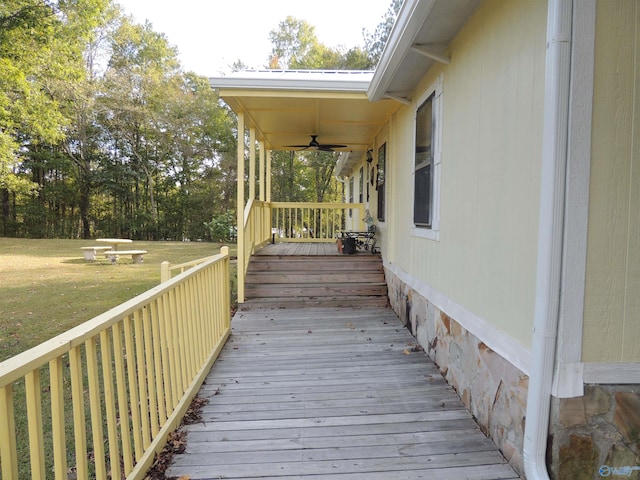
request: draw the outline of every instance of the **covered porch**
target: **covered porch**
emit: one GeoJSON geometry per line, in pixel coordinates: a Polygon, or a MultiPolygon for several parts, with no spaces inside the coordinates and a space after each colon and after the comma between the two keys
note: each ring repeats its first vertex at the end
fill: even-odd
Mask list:
{"type": "MultiPolygon", "coordinates": [[[[238,290],[238,304],[242,305],[246,299],[246,281],[251,255],[266,245],[281,242],[330,244],[333,248],[342,231],[366,231],[371,223],[365,223],[369,201],[367,197],[345,199],[347,203],[337,202],[279,202],[272,199],[272,184],[271,159],[273,151],[311,151],[334,152],[340,155],[336,177],[344,175],[366,156],[374,166],[375,138],[385,126],[389,117],[400,105],[389,98],[373,103],[367,98],[367,90],[374,72],[362,71],[269,71],[241,72],[229,77],[210,78],[211,87],[219,89],[221,97],[237,115],[239,138],[237,154],[238,178],[237,198],[238,290]]],[[[367,170],[367,186],[370,174],[367,170]]]]}

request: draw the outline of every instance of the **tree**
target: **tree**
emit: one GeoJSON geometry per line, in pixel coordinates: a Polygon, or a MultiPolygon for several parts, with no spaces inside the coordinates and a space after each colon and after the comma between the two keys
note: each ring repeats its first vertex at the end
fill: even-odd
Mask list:
{"type": "Polygon", "coordinates": [[[75,33],[85,37],[83,53],[84,73],[80,78],[59,85],[59,96],[64,102],[65,107],[64,111],[69,121],[64,140],[60,144],[62,149],[74,166],[75,179],[78,192],[78,203],[83,238],[91,238],[91,226],[90,209],[95,170],[101,159],[105,156],[103,131],[98,123],[98,111],[97,100],[101,86],[101,81],[97,59],[108,49],[107,43],[120,14],[119,9],[105,1],[100,3],[96,2],[83,6],[82,10],[74,17],[87,31],[75,33]]]}
{"type": "Polygon", "coordinates": [[[60,112],[56,101],[44,89],[43,78],[55,74],[63,76],[68,69],[68,60],[54,51],[55,37],[62,27],[52,6],[40,0],[18,0],[0,5],[0,188],[3,193],[3,214],[11,193],[29,193],[36,185],[16,175],[20,145],[59,140],[63,134],[62,128],[66,120],[60,112]]]}
{"type": "Polygon", "coordinates": [[[267,68],[274,69],[304,69],[365,70],[371,68],[368,54],[359,47],[354,47],[347,50],[342,46],[331,48],[321,43],[316,35],[314,26],[303,20],[288,16],[285,20],[279,23],[278,27],[269,33],[269,38],[272,44],[272,49],[267,68]]]}
{"type": "Polygon", "coordinates": [[[399,11],[404,0],[391,0],[391,3],[381,22],[378,24],[373,32],[363,29],[363,34],[365,42],[365,50],[368,54],[370,65],[375,66],[379,61],[392,29],[399,11]]]}
{"type": "Polygon", "coordinates": [[[321,54],[321,46],[315,33],[315,28],[307,22],[288,16],[284,21],[280,22],[278,28],[273,30],[268,34],[272,45],[272,51],[271,58],[269,62],[272,66],[275,60],[277,67],[271,68],[292,69],[310,68],[310,65],[319,63],[318,58],[321,54]]]}
{"type": "Polygon", "coordinates": [[[136,176],[130,193],[122,206],[124,217],[130,220],[124,232],[133,236],[140,235],[145,231],[147,237],[154,237],[159,218],[155,191],[156,177],[161,167],[162,159],[166,156],[168,146],[162,141],[165,136],[164,132],[169,131],[167,116],[168,99],[174,97],[180,89],[181,72],[175,47],[171,46],[164,35],[154,32],[150,23],[143,25],[134,24],[129,18],[124,18],[114,36],[111,48],[112,52],[105,75],[104,89],[102,101],[104,114],[102,120],[109,133],[111,141],[121,159],[136,176]]]}
{"type": "Polygon", "coordinates": [[[109,0],[73,0],[62,2],[49,2],[42,0],[16,0],[0,5],[0,189],[2,200],[2,215],[5,231],[11,215],[11,197],[34,193],[39,185],[18,174],[21,170],[19,162],[36,150],[41,158],[47,150],[38,146],[57,143],[65,139],[66,127],[71,123],[66,108],[69,98],[62,92],[69,91],[84,79],[83,49],[109,0]]]}

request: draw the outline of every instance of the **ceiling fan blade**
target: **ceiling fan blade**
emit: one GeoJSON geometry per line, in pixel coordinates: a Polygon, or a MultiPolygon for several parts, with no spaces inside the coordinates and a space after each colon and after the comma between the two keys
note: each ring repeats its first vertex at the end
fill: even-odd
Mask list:
{"type": "Polygon", "coordinates": [[[348,145],[330,144],[321,144],[320,143],[319,148],[324,149],[324,148],[331,149],[342,148],[346,148],[347,146],[348,145]]]}
{"type": "Polygon", "coordinates": [[[324,151],[333,152],[335,148],[346,148],[346,145],[332,144],[320,144],[317,140],[317,135],[311,135],[311,140],[309,144],[303,145],[286,145],[285,148],[299,148],[305,150],[310,148],[319,150],[324,151]]]}

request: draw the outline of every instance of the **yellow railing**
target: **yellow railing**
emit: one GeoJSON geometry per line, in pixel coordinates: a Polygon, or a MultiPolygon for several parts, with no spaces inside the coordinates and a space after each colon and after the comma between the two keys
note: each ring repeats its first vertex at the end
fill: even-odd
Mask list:
{"type": "Polygon", "coordinates": [[[3,479],[44,479],[67,480],[70,470],[78,480],[116,478],[123,474],[130,480],[143,478],[158,452],[162,449],[170,432],[176,429],[230,333],[229,262],[228,247],[223,247],[220,254],[115,308],[34,348],[0,363],[0,460],[3,479]],[[28,418],[28,433],[23,442],[16,439],[26,427],[21,423],[28,418]]]}
{"type": "Polygon", "coordinates": [[[271,209],[272,227],[275,241],[292,242],[323,242],[334,241],[341,230],[355,230],[362,229],[361,224],[365,214],[364,211],[365,205],[361,203],[307,203],[285,202],[272,202],[270,205],[271,209]]]}
{"type": "Polygon", "coordinates": [[[238,303],[244,303],[244,282],[251,254],[258,248],[264,245],[270,241],[270,208],[268,203],[256,200],[249,200],[244,211],[243,227],[238,230],[237,253],[238,266],[237,270],[238,286],[237,284],[238,303]]]}
{"type": "Polygon", "coordinates": [[[206,257],[179,264],[171,264],[170,262],[166,261],[161,262],[161,283],[168,281],[172,276],[172,272],[179,271],[178,273],[182,273],[186,270],[193,267],[205,262],[215,257],[210,255],[210,257],[206,257]]]}

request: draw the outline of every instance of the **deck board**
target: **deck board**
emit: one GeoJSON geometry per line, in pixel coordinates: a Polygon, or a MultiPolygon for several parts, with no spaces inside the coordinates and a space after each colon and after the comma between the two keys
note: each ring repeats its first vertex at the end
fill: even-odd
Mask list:
{"type": "Polygon", "coordinates": [[[315,243],[291,242],[289,243],[282,243],[268,244],[259,249],[255,253],[255,255],[270,255],[293,256],[339,256],[336,244],[334,243],[319,242],[315,243]]]}
{"type": "Polygon", "coordinates": [[[415,340],[390,310],[383,308],[347,309],[306,308],[238,312],[232,322],[232,335],[199,393],[210,401],[202,410],[202,422],[188,427],[186,452],[176,456],[166,475],[193,479],[232,478],[375,480],[427,478],[450,479],[519,479],[494,444],[484,436],[454,391],[444,382],[437,369],[424,353],[415,348],[415,340]]]}

